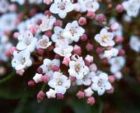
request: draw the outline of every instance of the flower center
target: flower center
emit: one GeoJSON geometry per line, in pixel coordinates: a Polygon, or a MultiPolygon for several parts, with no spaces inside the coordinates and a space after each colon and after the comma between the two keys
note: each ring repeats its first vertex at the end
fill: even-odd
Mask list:
{"type": "Polygon", "coordinates": [[[48,45],[48,41],[44,39],[45,40],[41,40],[39,43],[42,47],[46,47],[48,45]]]}
{"type": "Polygon", "coordinates": [[[57,85],[61,86],[63,83],[61,79],[57,79],[57,85]]]}
{"type": "Polygon", "coordinates": [[[78,72],[79,72],[81,68],[80,64],[76,64],[75,67],[75,71],[78,72]]]}
{"type": "Polygon", "coordinates": [[[109,35],[105,35],[103,36],[102,37],[102,41],[105,42],[109,39],[108,36],[109,35]]]}
{"type": "Polygon", "coordinates": [[[65,2],[62,2],[57,4],[59,9],[64,10],[65,10],[66,6],[65,8],[66,4],[65,2]]]}

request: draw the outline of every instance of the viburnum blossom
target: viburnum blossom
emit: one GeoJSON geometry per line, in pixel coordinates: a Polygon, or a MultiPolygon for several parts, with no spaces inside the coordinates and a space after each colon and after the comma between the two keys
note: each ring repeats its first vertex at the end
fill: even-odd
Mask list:
{"type": "Polygon", "coordinates": [[[35,49],[37,40],[34,36],[33,38],[33,34],[29,31],[25,31],[27,32],[20,33],[18,37],[19,42],[18,43],[16,47],[18,50],[25,50],[26,49],[30,51],[31,52],[33,52],[35,49]]]}
{"type": "Polygon", "coordinates": [[[54,59],[52,60],[48,59],[44,59],[43,63],[40,67],[42,71],[42,73],[50,76],[52,75],[54,71],[53,72],[53,68],[54,66],[59,68],[60,64],[60,60],[58,59],[54,59]]]}
{"type": "Polygon", "coordinates": [[[11,60],[11,64],[18,75],[23,75],[27,74],[30,79],[27,85],[34,87],[38,85],[40,89],[37,95],[37,98],[39,102],[43,100],[45,96],[48,98],[63,99],[66,93],[77,92],[75,95],[80,99],[87,98],[87,103],[91,105],[95,104],[96,96],[100,96],[106,93],[113,93],[115,86],[115,80],[121,79],[128,68],[122,68],[132,62],[127,62],[129,51],[133,50],[139,54],[140,50],[139,27],[135,26],[139,18],[140,4],[140,0],[126,0],[122,2],[113,0],[108,1],[96,0],[9,0],[0,0],[0,63],[6,64],[4,63],[11,60]],[[124,44],[125,41],[130,43],[128,44],[124,44]]]}
{"type": "Polygon", "coordinates": [[[114,46],[115,44],[114,39],[113,41],[114,35],[112,32],[108,32],[107,28],[103,28],[100,32],[100,34],[98,34],[95,36],[95,40],[102,46],[105,47],[110,46],[114,46]]]}
{"type": "Polygon", "coordinates": [[[138,36],[131,36],[129,46],[130,44],[130,46],[134,51],[139,52],[140,52],[140,40],[138,36]]]}
{"type": "Polygon", "coordinates": [[[48,84],[50,87],[55,89],[56,93],[66,94],[65,93],[68,88],[70,88],[71,82],[70,81],[66,76],[59,72],[55,72],[53,75],[53,76],[49,82],[48,83],[48,84]]]}
{"type": "Polygon", "coordinates": [[[95,92],[96,90],[99,95],[103,95],[106,90],[110,90],[112,87],[109,81],[108,80],[108,75],[105,73],[101,72],[100,71],[98,75],[97,73],[96,77],[95,75],[92,80],[93,80],[92,86],[91,87],[95,92]]]}
{"type": "Polygon", "coordinates": [[[79,26],[77,21],[73,21],[72,23],[68,23],[65,28],[63,32],[63,36],[66,38],[70,39],[71,41],[78,42],[80,38],[80,36],[82,36],[84,34],[85,30],[81,27],[79,26]]]}
{"type": "Polygon", "coordinates": [[[78,11],[83,12],[90,11],[94,12],[98,10],[100,5],[99,4],[97,0],[78,0],[78,2],[75,7],[79,7],[80,10],[78,11]]]}
{"type": "Polygon", "coordinates": [[[57,19],[53,16],[46,15],[48,16],[44,16],[41,20],[41,23],[39,27],[39,29],[43,32],[49,30],[51,30],[52,29],[54,24],[56,20],[57,19]]]}
{"type": "Polygon", "coordinates": [[[86,66],[84,61],[82,57],[75,58],[77,57],[75,56],[74,55],[71,61],[70,60],[69,67],[70,67],[68,71],[71,77],[72,76],[77,78],[75,79],[82,79],[87,73],[88,75],[89,70],[87,66],[86,66]]]}
{"type": "Polygon", "coordinates": [[[38,40],[37,47],[43,49],[47,49],[52,43],[53,42],[49,41],[49,38],[45,35],[43,35],[41,39],[38,40]]]}
{"type": "Polygon", "coordinates": [[[72,4],[71,0],[54,0],[54,3],[51,5],[50,10],[52,13],[57,14],[58,14],[60,18],[65,18],[67,14],[67,13],[72,11],[74,7],[73,6],[73,2],[72,4]]]}
{"type": "Polygon", "coordinates": [[[124,1],[122,4],[124,8],[127,12],[128,15],[134,17],[138,16],[140,9],[140,0],[131,0],[127,1],[124,1]]]}
{"type": "Polygon", "coordinates": [[[13,54],[12,67],[13,67],[17,70],[21,70],[26,68],[32,65],[32,61],[30,56],[30,52],[27,50],[26,50],[19,52],[15,51],[13,54]]]}
{"type": "Polygon", "coordinates": [[[124,57],[118,56],[119,57],[111,58],[109,61],[109,62],[111,66],[110,70],[111,70],[112,73],[115,73],[121,70],[125,63],[125,61],[124,57]]]}

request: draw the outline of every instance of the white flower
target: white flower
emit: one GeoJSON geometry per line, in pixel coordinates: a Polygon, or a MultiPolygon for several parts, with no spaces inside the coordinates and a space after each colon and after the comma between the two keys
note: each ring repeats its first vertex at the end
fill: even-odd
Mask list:
{"type": "Polygon", "coordinates": [[[29,31],[25,31],[27,32],[23,32],[19,34],[18,39],[19,41],[16,47],[18,50],[23,50],[27,49],[31,52],[33,52],[34,51],[36,46],[37,40],[34,36],[33,38],[33,34],[29,31]]]}
{"type": "Polygon", "coordinates": [[[80,36],[82,36],[84,34],[85,30],[81,27],[79,25],[77,21],[73,21],[72,23],[68,23],[65,28],[63,34],[64,37],[70,39],[71,41],[78,42],[80,38],[80,36]]]}
{"type": "Polygon", "coordinates": [[[3,15],[2,15],[0,19],[0,30],[3,31],[10,31],[15,29],[16,27],[17,14],[13,13],[7,13],[3,15]]]}
{"type": "Polygon", "coordinates": [[[103,95],[106,90],[110,90],[112,87],[109,81],[108,80],[108,75],[106,73],[100,72],[99,75],[97,75],[92,78],[93,82],[91,88],[95,91],[97,91],[98,95],[103,95]]]}
{"type": "Polygon", "coordinates": [[[122,25],[118,22],[117,21],[115,18],[111,18],[109,24],[110,22],[110,26],[113,31],[114,35],[117,36],[122,36],[123,34],[123,30],[122,25]]]}
{"type": "Polygon", "coordinates": [[[69,43],[71,42],[66,38],[64,38],[63,33],[64,29],[63,29],[60,27],[56,26],[55,28],[54,26],[54,33],[51,38],[53,42],[58,43],[56,42],[63,41],[67,41],[69,43]]]}
{"type": "Polygon", "coordinates": [[[88,74],[84,75],[85,76],[81,79],[77,79],[76,81],[77,85],[83,85],[87,86],[91,85],[92,81],[92,77],[95,76],[95,72],[91,71],[93,72],[89,72],[88,74]]]}
{"type": "Polygon", "coordinates": [[[140,0],[130,0],[128,1],[124,1],[122,4],[127,13],[127,15],[131,17],[135,17],[138,16],[140,8],[140,0]]]}
{"type": "Polygon", "coordinates": [[[21,5],[23,5],[25,2],[25,0],[11,0],[11,2],[16,2],[20,4],[21,5]]]}
{"type": "Polygon", "coordinates": [[[78,4],[80,8],[80,12],[92,11],[93,12],[97,11],[99,8],[99,3],[95,0],[78,0],[78,4]]]}
{"type": "Polygon", "coordinates": [[[89,72],[89,68],[86,66],[84,61],[82,57],[77,57],[79,58],[76,58],[70,61],[69,66],[69,70],[68,71],[70,76],[76,77],[76,79],[83,79],[85,75],[87,75],[89,72]]]}
{"type": "Polygon", "coordinates": [[[103,57],[110,59],[112,57],[113,57],[117,56],[119,52],[118,49],[114,48],[109,49],[111,50],[105,50],[103,54],[103,57]]]}
{"type": "Polygon", "coordinates": [[[87,97],[93,96],[91,95],[94,93],[91,88],[92,87],[88,87],[88,88],[84,90],[86,98],[87,97]]]}
{"type": "Polygon", "coordinates": [[[42,74],[40,74],[36,73],[34,77],[33,76],[33,80],[36,82],[34,83],[38,83],[41,82],[42,76],[42,74]]]}
{"type": "Polygon", "coordinates": [[[66,41],[59,41],[56,43],[56,47],[54,48],[54,52],[59,55],[65,57],[70,57],[72,55],[73,47],[73,46],[68,45],[68,42],[66,41]]]}
{"type": "Polygon", "coordinates": [[[124,57],[120,56],[119,56],[117,57],[116,57],[109,59],[109,64],[110,62],[111,68],[110,69],[113,74],[114,72],[114,74],[122,69],[125,63],[125,61],[124,57]]]}
{"type": "Polygon", "coordinates": [[[46,15],[48,16],[44,16],[42,19],[41,24],[39,27],[42,32],[44,32],[48,30],[52,30],[54,24],[56,20],[57,19],[53,16],[52,16],[46,15]]]}
{"type": "Polygon", "coordinates": [[[8,12],[9,4],[7,0],[0,0],[0,13],[5,13],[7,10],[8,12]]]}
{"type": "Polygon", "coordinates": [[[71,1],[72,0],[54,0],[54,3],[51,5],[50,10],[52,13],[57,14],[58,14],[60,18],[65,18],[68,12],[71,12],[73,9],[73,5],[71,1]]]}
{"type": "Polygon", "coordinates": [[[59,68],[60,64],[60,60],[56,59],[51,60],[49,59],[44,59],[43,64],[39,67],[42,69],[43,73],[49,76],[52,76],[53,74],[52,66],[58,66],[59,68]]]}
{"type": "Polygon", "coordinates": [[[65,94],[66,90],[69,88],[70,88],[71,83],[70,80],[65,76],[67,75],[63,75],[63,74],[59,72],[55,72],[52,79],[48,82],[48,84],[52,89],[53,87],[57,94],[58,93],[65,94]]]}
{"type": "Polygon", "coordinates": [[[42,49],[46,49],[53,43],[49,41],[49,37],[48,37],[45,35],[43,35],[41,39],[39,39],[37,43],[37,47],[42,49]]]}
{"type": "Polygon", "coordinates": [[[114,39],[113,41],[114,35],[112,32],[108,32],[107,28],[103,28],[100,33],[101,34],[97,34],[95,37],[95,39],[101,46],[105,47],[110,46],[114,46],[115,44],[114,39]]]}
{"type": "Polygon", "coordinates": [[[140,52],[140,38],[137,36],[131,36],[129,44],[132,50],[137,51],[135,52],[140,52]]]}
{"type": "Polygon", "coordinates": [[[32,61],[30,57],[30,52],[26,50],[19,52],[15,51],[13,55],[12,63],[12,67],[16,69],[17,70],[21,70],[26,68],[32,65],[32,61]]]}
{"type": "Polygon", "coordinates": [[[49,98],[55,98],[56,96],[56,91],[52,89],[48,89],[50,90],[46,92],[46,96],[49,98]]]}

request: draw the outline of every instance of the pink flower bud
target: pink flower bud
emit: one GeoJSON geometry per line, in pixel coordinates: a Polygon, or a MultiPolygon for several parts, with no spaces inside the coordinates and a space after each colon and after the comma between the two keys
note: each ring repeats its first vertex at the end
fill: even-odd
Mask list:
{"type": "Polygon", "coordinates": [[[38,102],[42,101],[45,97],[45,93],[43,91],[39,91],[37,95],[37,98],[38,102]]]}
{"type": "Polygon", "coordinates": [[[33,80],[29,80],[31,81],[28,81],[28,86],[30,87],[34,87],[35,86],[35,82],[33,80]]]}
{"type": "Polygon", "coordinates": [[[48,75],[45,75],[41,77],[41,78],[44,83],[48,83],[49,79],[50,79],[48,75]]]}
{"type": "Polygon", "coordinates": [[[58,93],[56,94],[57,98],[58,99],[60,100],[64,99],[64,95],[60,93],[58,93]]]}
{"type": "Polygon", "coordinates": [[[87,104],[92,105],[96,104],[95,103],[95,98],[93,97],[89,97],[87,100],[87,104]]]}
{"type": "Polygon", "coordinates": [[[60,68],[58,67],[60,66],[52,65],[51,68],[53,71],[59,71],[60,68]]]}
{"type": "Polygon", "coordinates": [[[73,49],[74,54],[81,55],[81,47],[77,45],[75,45],[73,49]]]}
{"type": "Polygon", "coordinates": [[[89,37],[85,34],[83,34],[80,38],[81,41],[86,41],[88,38],[89,37]]]}
{"type": "Polygon", "coordinates": [[[49,30],[45,32],[45,35],[49,37],[53,36],[52,35],[52,31],[50,30],[49,30]]]}
{"type": "Polygon", "coordinates": [[[97,47],[96,52],[99,54],[103,52],[105,50],[103,48],[99,47],[97,47]]]}
{"type": "Polygon", "coordinates": [[[56,20],[56,23],[55,21],[54,26],[57,26],[62,27],[63,24],[61,20],[56,20]]]}
{"type": "Polygon", "coordinates": [[[79,92],[75,95],[80,99],[83,99],[85,97],[85,93],[82,91],[78,91],[79,92]]]}
{"type": "Polygon", "coordinates": [[[89,43],[87,43],[86,48],[86,50],[90,52],[93,51],[93,44],[89,43]]]}
{"type": "Polygon", "coordinates": [[[88,18],[93,19],[97,16],[96,15],[95,12],[89,11],[88,11],[86,15],[88,18]]]}
{"type": "Polygon", "coordinates": [[[89,64],[93,62],[93,56],[89,55],[88,54],[85,58],[85,61],[89,63],[89,64]]]}
{"type": "Polygon", "coordinates": [[[87,24],[87,21],[85,17],[80,17],[80,19],[78,21],[79,25],[82,25],[80,26],[85,25],[87,24]]]}
{"type": "Polygon", "coordinates": [[[116,76],[112,75],[108,77],[110,83],[114,83],[115,81],[115,77],[116,76]]]}
{"type": "Polygon", "coordinates": [[[116,7],[116,11],[119,13],[123,12],[124,9],[122,4],[118,4],[116,7]]]}
{"type": "Polygon", "coordinates": [[[44,3],[48,5],[50,5],[51,4],[53,0],[43,0],[43,4],[44,3]]]}
{"type": "Polygon", "coordinates": [[[100,15],[96,15],[96,19],[99,23],[103,24],[106,20],[106,18],[104,14],[98,14],[100,15]]]}
{"type": "Polygon", "coordinates": [[[67,66],[69,65],[70,59],[69,57],[64,57],[62,63],[63,64],[67,66]]]}
{"type": "Polygon", "coordinates": [[[115,42],[119,44],[123,42],[124,38],[122,36],[118,36],[116,37],[115,38],[115,42]]]}

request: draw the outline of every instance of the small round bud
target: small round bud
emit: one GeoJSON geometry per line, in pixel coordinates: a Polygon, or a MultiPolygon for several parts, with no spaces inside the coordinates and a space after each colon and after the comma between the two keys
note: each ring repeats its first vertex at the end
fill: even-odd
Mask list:
{"type": "Polygon", "coordinates": [[[93,51],[93,44],[89,43],[87,43],[86,48],[86,50],[90,52],[93,51]]]}
{"type": "Polygon", "coordinates": [[[38,102],[42,101],[45,97],[45,93],[43,91],[39,91],[37,95],[37,98],[38,102]]]}
{"type": "Polygon", "coordinates": [[[95,98],[93,97],[89,97],[87,100],[87,104],[92,105],[96,104],[95,103],[95,98]]]}
{"type": "Polygon", "coordinates": [[[85,17],[80,17],[78,21],[79,25],[81,25],[82,26],[87,24],[87,21],[85,17]]]}
{"type": "Polygon", "coordinates": [[[34,87],[35,86],[35,82],[33,80],[29,80],[31,81],[28,81],[28,86],[30,87],[34,87]]]}
{"type": "Polygon", "coordinates": [[[60,93],[58,93],[56,94],[57,98],[58,99],[60,100],[64,99],[64,95],[60,93]]]}
{"type": "Polygon", "coordinates": [[[122,4],[118,4],[116,7],[116,11],[119,13],[123,12],[124,9],[122,4]]]}
{"type": "Polygon", "coordinates": [[[78,91],[79,92],[75,95],[80,99],[83,99],[85,97],[85,93],[82,91],[78,91]]]}
{"type": "Polygon", "coordinates": [[[96,15],[95,12],[89,11],[88,11],[86,15],[88,18],[93,19],[97,16],[96,15]]]}

